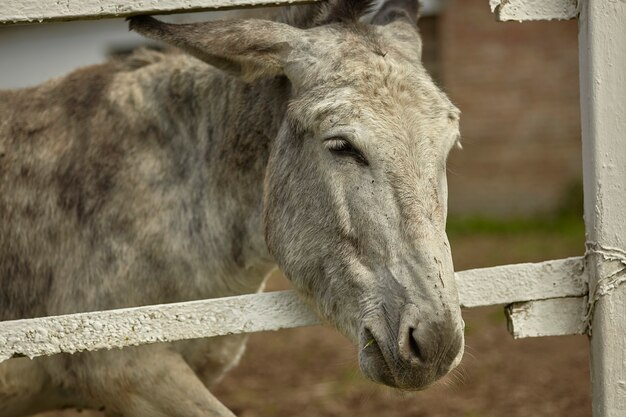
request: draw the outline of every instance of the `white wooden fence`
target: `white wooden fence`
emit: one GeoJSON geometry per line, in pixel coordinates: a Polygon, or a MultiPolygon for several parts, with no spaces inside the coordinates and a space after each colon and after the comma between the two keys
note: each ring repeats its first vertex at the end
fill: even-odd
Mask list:
{"type": "MultiPolygon", "coordinates": [[[[498,21],[579,19],[579,38],[586,237],[586,256],[533,264],[510,265],[465,271],[456,274],[461,303],[465,307],[505,304],[511,333],[516,338],[588,333],[590,337],[593,403],[593,416],[598,417],[626,417],[626,285],[622,285],[626,280],[626,0],[489,0],[498,21]]],[[[246,333],[317,324],[317,319],[292,291],[272,293],[30,319],[0,322],[0,361],[19,356],[35,357],[63,352],[118,348],[135,345],[238,333],[246,333]]],[[[0,24],[20,23],[130,16],[135,14],[164,13],[306,2],[310,0],[163,0],[159,1],[127,0],[5,0],[0,8],[0,24]]]]}

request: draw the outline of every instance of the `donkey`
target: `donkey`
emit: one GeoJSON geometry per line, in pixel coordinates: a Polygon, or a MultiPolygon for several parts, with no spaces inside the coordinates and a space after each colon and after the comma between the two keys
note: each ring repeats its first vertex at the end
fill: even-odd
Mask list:
{"type": "MultiPolygon", "coordinates": [[[[365,1],[333,0],[326,4],[292,8],[277,20],[239,20],[173,25],[148,17],[130,18],[130,29],[178,48],[172,52],[141,51],[127,57],[77,71],[34,88],[0,93],[0,320],[5,320],[260,292],[266,275],[278,264],[305,301],[359,347],[358,360],[363,374],[375,382],[404,389],[423,389],[458,365],[463,351],[463,329],[448,240],[445,231],[447,196],[445,161],[459,137],[459,112],[433,82],[421,64],[416,0],[392,0],[377,8],[365,1]]],[[[17,358],[0,363],[0,417],[15,417],[63,407],[99,408],[112,416],[144,417],[234,416],[208,390],[241,358],[246,336],[233,336],[36,359],[17,358]]]]}

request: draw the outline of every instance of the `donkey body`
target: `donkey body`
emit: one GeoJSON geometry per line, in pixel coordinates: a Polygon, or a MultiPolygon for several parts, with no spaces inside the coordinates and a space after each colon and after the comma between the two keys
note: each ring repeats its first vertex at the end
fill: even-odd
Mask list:
{"type": "MultiPolygon", "coordinates": [[[[5,320],[235,295],[260,291],[266,276],[278,263],[306,301],[362,348],[359,359],[363,372],[375,381],[403,388],[422,388],[448,372],[459,362],[463,346],[462,326],[445,229],[445,158],[458,136],[458,113],[421,68],[414,2],[393,1],[370,18],[377,26],[356,21],[366,12],[360,1],[337,1],[325,7],[308,6],[284,19],[287,23],[255,20],[168,26],[149,18],[133,18],[131,29],[179,47],[188,53],[139,51],[130,57],[81,70],[34,88],[0,93],[0,320],[5,320]]],[[[233,336],[36,359],[19,358],[0,363],[0,417],[22,416],[67,406],[101,409],[114,416],[233,416],[208,390],[242,355],[246,336],[233,336]]]]}
{"type": "MultiPolygon", "coordinates": [[[[264,169],[268,156],[268,139],[276,133],[279,114],[285,111],[285,100],[276,100],[184,54],[166,55],[144,50],[128,60],[80,70],[67,77],[30,90],[4,93],[0,97],[0,113],[11,117],[4,120],[1,164],[0,243],[2,279],[0,283],[0,316],[3,320],[226,296],[257,292],[274,264],[263,238],[261,215],[264,169]]],[[[102,352],[35,359],[16,359],[0,364],[0,416],[26,415],[38,409],[71,405],[96,408],[122,400],[129,387],[115,386],[124,378],[132,386],[162,384],[149,399],[176,407],[190,387],[176,385],[156,375],[186,373],[192,367],[210,387],[242,354],[245,336],[234,336],[128,349],[122,352],[102,352]],[[50,387],[86,387],[96,397],[81,404],[78,400],[86,399],[84,392],[50,392],[50,387]],[[171,356],[174,363],[164,366],[160,362],[171,356]],[[117,374],[132,369],[136,377],[117,374]],[[23,379],[24,367],[34,376],[23,379]]],[[[133,410],[124,414],[142,415],[133,410]]]]}

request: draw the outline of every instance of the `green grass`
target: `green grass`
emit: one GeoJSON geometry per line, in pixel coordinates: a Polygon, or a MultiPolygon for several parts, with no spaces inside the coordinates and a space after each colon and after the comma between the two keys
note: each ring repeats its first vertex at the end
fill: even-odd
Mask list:
{"type": "Polygon", "coordinates": [[[582,255],[584,251],[585,234],[582,216],[570,213],[542,217],[505,219],[478,217],[450,217],[447,229],[455,265],[458,270],[499,265],[510,263],[533,262],[582,255]]]}
{"type": "Polygon", "coordinates": [[[502,219],[482,217],[481,216],[463,217],[449,217],[447,224],[447,231],[450,236],[477,235],[518,235],[532,233],[536,233],[557,234],[563,237],[574,237],[584,239],[584,224],[581,216],[570,214],[566,215],[555,215],[546,217],[502,219]]]}
{"type": "Polygon", "coordinates": [[[574,179],[566,188],[561,197],[560,202],[553,213],[540,216],[530,216],[514,218],[497,218],[481,216],[450,216],[447,223],[448,234],[452,236],[483,235],[494,236],[551,234],[567,239],[584,239],[583,204],[583,188],[582,179],[574,179]]]}

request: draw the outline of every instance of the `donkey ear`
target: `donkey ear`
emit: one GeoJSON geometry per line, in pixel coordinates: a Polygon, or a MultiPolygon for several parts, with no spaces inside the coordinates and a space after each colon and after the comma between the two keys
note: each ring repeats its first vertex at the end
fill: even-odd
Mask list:
{"type": "Polygon", "coordinates": [[[407,20],[416,26],[419,15],[419,4],[418,0],[386,0],[378,11],[373,17],[371,23],[375,25],[385,25],[399,19],[403,19],[407,20]]]}
{"type": "Polygon", "coordinates": [[[284,74],[283,67],[289,53],[301,35],[301,30],[282,23],[255,19],[245,20],[216,21],[188,24],[168,24],[147,16],[138,16],[129,18],[129,28],[149,38],[171,44],[216,67],[249,81],[261,77],[275,76],[284,74]]]}

